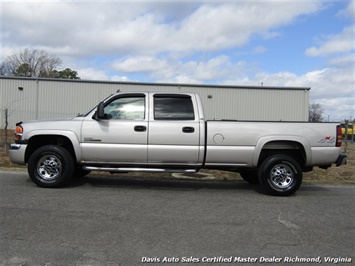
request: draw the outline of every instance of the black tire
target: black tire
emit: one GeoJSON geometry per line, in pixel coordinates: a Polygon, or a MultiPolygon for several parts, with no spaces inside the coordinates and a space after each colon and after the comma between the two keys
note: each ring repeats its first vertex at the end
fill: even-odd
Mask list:
{"type": "Polygon", "coordinates": [[[258,174],[257,170],[253,169],[242,169],[244,170],[240,170],[239,173],[243,179],[244,180],[250,184],[259,184],[258,175],[258,174]]]}
{"type": "Polygon", "coordinates": [[[261,164],[259,170],[258,176],[260,184],[265,191],[269,194],[279,196],[289,196],[296,192],[299,188],[302,182],[302,170],[299,163],[291,157],[286,155],[280,154],[276,154],[278,155],[273,155],[265,159],[261,164]]]}
{"type": "Polygon", "coordinates": [[[28,164],[28,172],[30,177],[34,183],[41,187],[50,188],[56,188],[65,186],[72,176],[74,172],[75,163],[71,155],[67,150],[60,146],[52,145],[46,145],[36,150],[30,157],[28,164]]]}

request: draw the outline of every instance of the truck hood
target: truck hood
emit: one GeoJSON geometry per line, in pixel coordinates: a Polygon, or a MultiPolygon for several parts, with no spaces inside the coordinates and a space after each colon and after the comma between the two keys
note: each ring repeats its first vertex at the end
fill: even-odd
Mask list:
{"type": "Polygon", "coordinates": [[[74,134],[79,134],[84,117],[76,117],[72,118],[62,118],[48,119],[34,120],[21,123],[17,123],[23,127],[24,135],[26,138],[28,134],[32,135],[34,131],[38,133],[35,134],[46,134],[46,132],[51,131],[50,135],[51,134],[59,134],[64,131],[70,131],[76,133],[74,134]]]}
{"type": "Polygon", "coordinates": [[[63,122],[67,121],[71,121],[75,119],[77,117],[72,117],[70,118],[59,118],[43,119],[31,120],[24,122],[20,123],[23,124],[29,124],[36,123],[41,124],[39,123],[54,122],[58,122],[63,121],[63,122]]]}

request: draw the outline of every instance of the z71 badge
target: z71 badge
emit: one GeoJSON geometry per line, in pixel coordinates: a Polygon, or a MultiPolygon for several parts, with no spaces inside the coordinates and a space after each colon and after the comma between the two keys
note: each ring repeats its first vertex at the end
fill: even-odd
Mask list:
{"type": "Polygon", "coordinates": [[[335,137],[331,136],[326,136],[324,137],[317,142],[321,143],[334,143],[335,141],[335,137]]]}

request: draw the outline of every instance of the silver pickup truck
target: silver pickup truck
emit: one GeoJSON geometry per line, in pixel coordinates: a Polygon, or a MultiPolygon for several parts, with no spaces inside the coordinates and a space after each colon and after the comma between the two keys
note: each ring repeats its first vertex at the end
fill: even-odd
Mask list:
{"type": "Polygon", "coordinates": [[[229,121],[205,121],[203,108],[199,95],[194,93],[118,93],[110,96],[86,114],[70,119],[33,121],[17,124],[16,133],[16,143],[10,145],[10,158],[13,163],[28,164],[28,174],[39,187],[62,187],[74,176],[83,176],[92,171],[126,172],[130,171],[153,172],[181,172],[192,173],[198,171],[202,168],[217,169],[239,172],[244,179],[250,183],[259,183],[266,192],[273,195],[291,195],[300,187],[302,180],[302,172],[309,171],[315,166],[327,168],[333,164],[340,165],[346,163],[346,156],[340,154],[342,137],[340,125],[332,123],[282,122],[229,121]]]}

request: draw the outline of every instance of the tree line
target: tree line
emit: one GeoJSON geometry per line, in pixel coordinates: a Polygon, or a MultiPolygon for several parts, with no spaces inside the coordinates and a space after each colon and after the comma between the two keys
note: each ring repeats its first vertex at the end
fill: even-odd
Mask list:
{"type": "Polygon", "coordinates": [[[81,79],[78,75],[77,71],[67,68],[59,70],[62,63],[62,59],[55,55],[51,55],[46,52],[47,51],[35,49],[25,49],[21,51],[13,54],[9,56],[1,63],[0,70],[0,75],[5,76],[27,77],[44,78],[74,79],[81,79]]]}

